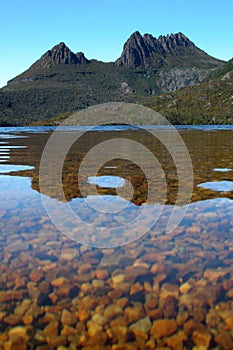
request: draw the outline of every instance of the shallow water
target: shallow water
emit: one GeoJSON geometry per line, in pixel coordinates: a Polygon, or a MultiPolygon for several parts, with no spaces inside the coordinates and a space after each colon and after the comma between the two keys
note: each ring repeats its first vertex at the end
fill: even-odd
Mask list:
{"type": "MultiPolygon", "coordinates": [[[[8,128],[0,130],[0,181],[1,185],[0,218],[0,259],[0,346],[11,349],[15,342],[22,347],[27,344],[29,349],[53,349],[62,346],[71,349],[192,349],[202,345],[206,349],[233,349],[233,187],[233,130],[230,126],[222,127],[182,127],[178,130],[188,149],[192,161],[194,177],[193,183],[183,172],[184,182],[193,187],[190,204],[185,195],[177,205],[180,180],[179,173],[170,154],[160,142],[145,130],[108,127],[81,134],[82,130],[63,130],[63,134],[77,133],[79,138],[66,155],[61,176],[56,175],[56,167],[60,160],[60,148],[64,147],[62,135],[56,152],[48,160],[48,172],[40,182],[40,162],[45,145],[52,132],[52,128],[8,128]],[[80,165],[90,150],[99,144],[113,138],[133,140],[150,150],[161,166],[155,171],[143,152],[137,152],[137,164],[130,159],[117,157],[101,164],[96,174],[94,156],[90,154],[88,166],[80,172],[80,165]],[[173,210],[182,211],[182,219],[174,230],[165,231],[173,210]],[[65,215],[71,211],[79,218],[78,224],[65,215]],[[59,219],[56,227],[48,214],[59,219]],[[43,206],[49,202],[49,214],[43,206]],[[154,182],[150,188],[150,176],[154,182]],[[58,188],[62,183],[62,191],[58,188]]],[[[182,165],[185,169],[182,149],[176,149],[182,165]]],[[[168,137],[172,135],[170,130],[166,130],[168,137]]]]}

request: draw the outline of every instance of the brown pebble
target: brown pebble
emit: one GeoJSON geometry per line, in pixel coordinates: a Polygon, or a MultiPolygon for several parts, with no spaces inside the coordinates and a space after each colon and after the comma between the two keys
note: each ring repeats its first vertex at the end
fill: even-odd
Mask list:
{"type": "Polygon", "coordinates": [[[53,321],[51,322],[44,328],[43,333],[44,336],[49,337],[57,336],[58,335],[58,331],[59,323],[58,321],[53,321]]]}
{"type": "Polygon", "coordinates": [[[186,322],[185,322],[183,327],[185,332],[188,335],[190,335],[194,332],[192,331],[202,328],[203,328],[205,327],[201,324],[196,322],[192,319],[191,319],[186,322]]]}
{"type": "Polygon", "coordinates": [[[7,324],[12,325],[10,326],[14,326],[20,323],[21,319],[21,317],[17,315],[13,314],[11,314],[4,318],[4,322],[7,324]]]}
{"type": "Polygon", "coordinates": [[[71,297],[72,294],[74,294],[74,296],[72,296],[72,298],[76,295],[75,294],[77,295],[79,289],[72,284],[68,283],[67,283],[65,284],[64,284],[57,289],[55,293],[56,293],[57,296],[62,297],[71,297]]]}
{"type": "Polygon", "coordinates": [[[177,315],[176,321],[178,325],[179,326],[181,326],[185,323],[189,316],[187,311],[183,310],[179,310],[178,314],[177,315]]]}
{"type": "Polygon", "coordinates": [[[116,289],[115,292],[118,293],[116,292],[121,292],[120,297],[123,293],[126,294],[130,292],[130,290],[131,284],[127,282],[123,282],[118,284],[116,289]]]}
{"type": "Polygon", "coordinates": [[[77,330],[75,328],[68,326],[65,325],[61,331],[61,335],[66,336],[75,335],[77,334],[77,330]]]}
{"type": "Polygon", "coordinates": [[[132,330],[136,337],[137,338],[143,338],[144,340],[148,340],[148,335],[151,329],[151,327],[152,325],[150,320],[149,317],[144,317],[146,318],[141,319],[138,321],[132,324],[131,323],[130,330],[132,330]]]}
{"type": "Polygon", "coordinates": [[[173,284],[167,283],[166,283],[162,285],[160,292],[160,303],[163,304],[163,303],[167,298],[171,296],[177,299],[178,301],[179,295],[179,290],[178,286],[173,284]]]}
{"type": "Polygon", "coordinates": [[[188,338],[184,331],[179,331],[178,333],[171,336],[165,339],[166,344],[170,347],[175,350],[182,350],[184,349],[184,345],[183,344],[188,338]]]}
{"type": "Polygon", "coordinates": [[[162,302],[164,303],[160,303],[162,308],[163,308],[163,313],[165,318],[176,318],[177,314],[178,306],[178,302],[176,298],[174,296],[170,295],[162,302]]]}
{"type": "Polygon", "coordinates": [[[0,303],[9,302],[7,301],[22,300],[24,297],[24,291],[14,291],[8,290],[10,291],[0,291],[0,303]]]}
{"type": "Polygon", "coordinates": [[[46,313],[43,319],[45,323],[49,323],[53,321],[58,321],[60,319],[60,315],[58,313],[46,312],[46,313]]]}
{"type": "Polygon", "coordinates": [[[214,338],[216,343],[220,345],[221,347],[221,349],[226,350],[233,349],[233,339],[231,335],[227,332],[222,331],[216,335],[215,336],[214,338]]]}
{"type": "Polygon", "coordinates": [[[160,274],[159,274],[155,277],[154,282],[154,284],[160,283],[164,281],[167,277],[168,276],[164,273],[160,274]]]}
{"type": "Polygon", "coordinates": [[[104,279],[108,278],[109,274],[107,270],[96,270],[95,273],[96,278],[102,280],[106,280],[104,279]]]}
{"type": "Polygon", "coordinates": [[[23,316],[22,320],[25,325],[29,325],[33,323],[33,319],[32,315],[27,315],[23,316]]]}
{"type": "Polygon", "coordinates": [[[76,276],[75,276],[74,280],[80,283],[82,283],[89,282],[93,280],[95,276],[95,273],[92,271],[91,271],[87,273],[83,273],[76,276]]]}
{"type": "Polygon", "coordinates": [[[108,350],[104,346],[106,342],[108,337],[107,336],[106,332],[100,332],[93,335],[93,336],[88,338],[85,342],[85,347],[82,347],[83,350],[106,350],[104,349],[108,350]]]}
{"type": "Polygon", "coordinates": [[[92,337],[99,333],[101,333],[103,330],[103,326],[100,325],[93,321],[88,321],[87,323],[88,333],[90,337],[92,337]]]}
{"type": "Polygon", "coordinates": [[[104,317],[108,320],[110,321],[111,320],[122,314],[123,312],[122,308],[118,305],[117,304],[114,304],[107,306],[104,312],[104,317]]]}
{"type": "Polygon", "coordinates": [[[26,342],[20,337],[15,335],[15,336],[10,337],[10,339],[6,342],[5,342],[4,346],[4,350],[26,350],[28,349],[27,342],[26,342]]]}
{"type": "Polygon", "coordinates": [[[186,294],[187,293],[192,289],[192,285],[190,284],[188,283],[190,282],[186,282],[184,283],[180,286],[179,290],[182,294],[186,294]]]}
{"type": "Polygon", "coordinates": [[[229,279],[227,279],[222,282],[222,286],[225,291],[227,291],[231,290],[232,292],[232,299],[233,297],[233,280],[229,279]]]}
{"type": "Polygon", "coordinates": [[[17,326],[15,327],[10,329],[9,332],[9,337],[11,337],[15,336],[19,337],[25,341],[26,342],[27,342],[32,338],[33,334],[33,328],[30,326],[17,326]]]}
{"type": "MultiPolygon", "coordinates": [[[[202,286],[195,288],[193,288],[191,292],[188,294],[191,298],[191,303],[194,307],[199,308],[207,305],[205,304],[207,304],[211,307],[215,306],[217,300],[221,294],[221,287],[222,286],[213,284],[211,287],[202,286]]],[[[185,295],[186,294],[182,295],[185,296],[185,295]]]]}
{"type": "Polygon", "coordinates": [[[66,345],[67,343],[67,337],[65,336],[59,335],[61,336],[55,336],[47,337],[46,340],[48,344],[49,345],[53,347],[57,347],[62,345],[66,345]]]}
{"type": "Polygon", "coordinates": [[[138,347],[135,347],[135,344],[131,343],[125,343],[123,344],[117,344],[112,346],[112,350],[134,350],[138,347]]]}
{"type": "Polygon", "coordinates": [[[197,234],[201,232],[201,228],[198,226],[191,226],[187,228],[186,227],[186,232],[190,234],[191,233],[197,234]]]}
{"type": "Polygon", "coordinates": [[[124,297],[122,298],[121,298],[117,300],[116,301],[117,306],[118,304],[123,310],[129,302],[128,298],[124,297]]]}
{"type": "Polygon", "coordinates": [[[221,269],[223,268],[215,269],[211,269],[209,268],[205,270],[204,274],[204,278],[206,278],[209,282],[213,283],[218,281],[220,279],[224,277],[229,273],[229,269],[221,269]]]}
{"type": "Polygon", "coordinates": [[[164,269],[164,265],[160,264],[154,264],[153,266],[152,264],[151,271],[151,272],[155,274],[155,273],[162,272],[164,269]]]}
{"type": "Polygon", "coordinates": [[[4,341],[8,340],[8,335],[5,333],[1,334],[0,335],[0,342],[6,342],[4,341]]]}
{"type": "Polygon", "coordinates": [[[51,290],[51,286],[49,282],[48,281],[44,281],[39,284],[39,288],[40,292],[45,294],[49,294],[51,290]]]}
{"type": "Polygon", "coordinates": [[[153,290],[151,284],[148,282],[144,282],[144,289],[146,293],[151,293],[153,290]]]}
{"type": "Polygon", "coordinates": [[[29,299],[25,299],[15,308],[14,313],[15,314],[21,317],[29,310],[31,304],[31,300],[29,299]]]}
{"type": "Polygon", "coordinates": [[[211,328],[218,328],[218,326],[219,326],[221,322],[221,318],[214,309],[210,309],[208,315],[207,313],[205,323],[211,328]]]}
{"type": "Polygon", "coordinates": [[[198,346],[203,346],[206,348],[204,349],[209,349],[210,344],[212,337],[208,330],[206,329],[198,329],[193,332],[192,337],[193,342],[198,346]]]}
{"type": "Polygon", "coordinates": [[[130,289],[130,295],[132,295],[136,293],[140,292],[144,290],[143,286],[139,283],[136,283],[132,285],[130,289]]]}
{"type": "Polygon", "coordinates": [[[159,299],[157,294],[148,294],[146,295],[146,299],[145,308],[148,309],[153,309],[157,308],[159,303],[159,299]]]}
{"type": "Polygon", "coordinates": [[[163,337],[168,336],[176,332],[177,328],[177,325],[175,320],[169,319],[163,319],[159,320],[156,320],[154,321],[151,329],[151,333],[155,339],[159,339],[163,337]]]}
{"type": "Polygon", "coordinates": [[[85,322],[89,319],[90,315],[90,314],[89,310],[83,309],[79,310],[76,314],[76,315],[79,319],[81,322],[85,322]]]}
{"type": "Polygon", "coordinates": [[[150,253],[146,254],[143,258],[143,261],[154,262],[163,261],[165,258],[165,256],[161,254],[157,253],[150,253]]]}
{"type": "Polygon", "coordinates": [[[125,280],[129,282],[130,283],[134,283],[134,282],[137,277],[146,275],[149,271],[147,268],[143,267],[141,267],[127,266],[125,270],[125,280]]]}
{"type": "Polygon", "coordinates": [[[139,304],[136,304],[132,307],[128,307],[125,309],[124,316],[128,324],[129,324],[133,323],[137,321],[145,316],[145,313],[142,305],[138,303],[139,304]]]}
{"type": "Polygon", "coordinates": [[[201,308],[195,308],[193,311],[193,317],[194,321],[198,323],[202,323],[206,318],[206,316],[208,312],[209,311],[205,308],[199,307],[201,308]]]}
{"type": "Polygon", "coordinates": [[[224,330],[228,331],[232,331],[233,329],[233,318],[231,315],[229,318],[228,316],[225,320],[225,325],[224,330]]]}
{"type": "Polygon", "coordinates": [[[127,323],[124,317],[122,316],[120,316],[114,319],[110,322],[110,327],[119,326],[126,326],[127,324],[127,323]]]}
{"type": "Polygon", "coordinates": [[[84,263],[86,264],[81,264],[79,268],[78,269],[78,274],[82,274],[87,272],[91,270],[92,269],[92,265],[88,263],[84,263]]]}
{"type": "Polygon", "coordinates": [[[21,277],[16,277],[15,282],[15,289],[25,288],[26,286],[26,279],[24,277],[20,276],[21,277]]]}
{"type": "Polygon", "coordinates": [[[91,292],[92,288],[92,285],[89,283],[83,283],[81,286],[81,290],[83,294],[87,294],[87,293],[91,292]]]}
{"type": "Polygon", "coordinates": [[[129,338],[134,339],[134,337],[132,333],[132,331],[130,331],[128,327],[117,325],[119,326],[114,326],[108,329],[107,332],[108,337],[110,338],[113,343],[124,343],[130,340],[131,339],[129,338]]]}
{"type": "Polygon", "coordinates": [[[65,283],[67,283],[70,281],[68,280],[64,277],[60,277],[56,279],[54,279],[51,283],[51,284],[53,287],[57,287],[57,288],[61,286],[65,283]]]}
{"type": "Polygon", "coordinates": [[[157,319],[161,319],[163,317],[163,313],[162,309],[156,308],[158,309],[148,310],[147,309],[147,313],[146,311],[148,317],[151,319],[155,320],[157,319]]]}
{"type": "MultiPolygon", "coordinates": [[[[124,286],[124,283],[123,283],[119,285],[118,284],[117,289],[109,291],[107,295],[111,300],[116,300],[122,297],[123,293],[123,291],[118,289],[120,288],[119,287],[123,284],[124,286]]],[[[129,292],[129,290],[130,287],[128,283],[128,288],[127,288],[129,292]]]]}
{"type": "Polygon", "coordinates": [[[77,323],[77,319],[76,315],[72,313],[66,309],[65,308],[62,312],[61,319],[61,321],[63,325],[64,327],[64,325],[71,326],[75,325],[77,323]]]}
{"type": "Polygon", "coordinates": [[[233,288],[229,289],[231,290],[228,290],[227,294],[226,294],[229,299],[233,299],[233,288]]]}
{"type": "Polygon", "coordinates": [[[29,275],[29,279],[33,282],[37,283],[43,278],[43,274],[44,275],[42,270],[40,269],[36,269],[32,271],[29,275]]]}

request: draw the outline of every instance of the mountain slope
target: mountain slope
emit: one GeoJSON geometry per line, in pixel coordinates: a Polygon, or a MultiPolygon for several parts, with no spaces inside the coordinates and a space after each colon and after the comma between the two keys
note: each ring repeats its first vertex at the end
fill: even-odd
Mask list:
{"type": "Polygon", "coordinates": [[[218,69],[210,74],[209,78],[213,78],[202,83],[196,86],[183,88],[176,92],[161,95],[153,98],[147,99],[144,103],[145,106],[149,107],[162,114],[170,121],[174,124],[233,124],[233,60],[230,60],[226,65],[218,69]]]}
{"type": "Polygon", "coordinates": [[[95,60],[88,60],[82,52],[74,54],[63,42],[57,45],[47,52],[25,72],[8,82],[7,86],[0,90],[0,124],[5,125],[9,124],[19,125],[28,124],[41,120],[48,120],[58,114],[81,109],[91,105],[114,101],[137,102],[141,103],[145,98],[170,91],[175,91],[184,86],[197,84],[205,78],[213,68],[221,67],[223,62],[209,56],[197,47],[182,33],[168,35],[157,39],[147,33],[143,36],[138,32],[134,32],[125,45],[121,57],[115,62],[106,63],[95,60]]]}

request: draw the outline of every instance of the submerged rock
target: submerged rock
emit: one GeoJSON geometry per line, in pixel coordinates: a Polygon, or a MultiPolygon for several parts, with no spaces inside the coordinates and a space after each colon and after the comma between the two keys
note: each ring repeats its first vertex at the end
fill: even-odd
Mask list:
{"type": "Polygon", "coordinates": [[[137,336],[141,337],[145,337],[147,340],[147,336],[151,329],[152,324],[149,318],[150,317],[146,317],[134,323],[130,326],[130,328],[134,333],[137,336]]]}
{"type": "Polygon", "coordinates": [[[137,303],[132,307],[128,307],[125,309],[124,316],[128,324],[130,324],[134,323],[139,320],[146,316],[145,315],[145,314],[142,304],[137,303]]]}
{"type": "Polygon", "coordinates": [[[112,305],[107,306],[107,307],[104,312],[104,317],[109,321],[115,318],[123,313],[123,311],[119,305],[112,304],[112,305]]]}
{"type": "Polygon", "coordinates": [[[156,320],[154,321],[151,329],[151,333],[155,339],[159,339],[163,337],[168,336],[176,332],[177,328],[177,322],[176,324],[175,320],[167,319],[162,319],[160,320],[156,320]]]}
{"type": "Polygon", "coordinates": [[[0,303],[8,302],[16,300],[22,300],[24,298],[25,292],[23,291],[17,291],[10,290],[6,291],[0,291],[0,303]]]}
{"type": "Polygon", "coordinates": [[[20,337],[15,335],[16,336],[11,336],[9,340],[8,341],[4,343],[4,350],[26,350],[28,349],[27,342],[20,337]]]}
{"type": "Polygon", "coordinates": [[[77,320],[77,319],[76,315],[70,312],[66,309],[65,308],[62,312],[61,319],[61,321],[63,325],[72,326],[76,324],[77,320]]]}
{"type": "Polygon", "coordinates": [[[16,326],[18,327],[11,328],[9,331],[9,336],[10,338],[14,336],[20,337],[24,342],[27,342],[32,338],[33,334],[33,328],[30,326],[16,326]]]}
{"type": "Polygon", "coordinates": [[[209,331],[205,329],[198,329],[200,330],[195,330],[192,335],[192,339],[194,343],[198,346],[202,346],[207,350],[210,348],[210,344],[212,337],[209,331]]]}

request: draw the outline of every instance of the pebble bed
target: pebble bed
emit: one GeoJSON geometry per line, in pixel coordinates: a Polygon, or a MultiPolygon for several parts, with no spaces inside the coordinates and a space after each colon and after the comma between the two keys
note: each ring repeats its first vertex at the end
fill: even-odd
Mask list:
{"type": "MultiPolygon", "coordinates": [[[[44,135],[29,135],[29,138],[13,140],[13,144],[31,144],[37,138],[31,152],[26,153],[20,149],[13,151],[11,159],[14,164],[32,165],[36,169],[2,175],[1,197],[6,199],[0,207],[1,224],[0,249],[0,350],[25,350],[29,349],[44,350],[106,350],[151,350],[155,349],[166,350],[228,350],[233,349],[233,216],[232,192],[222,193],[195,187],[192,201],[182,222],[173,232],[167,234],[159,222],[142,237],[134,242],[121,247],[106,249],[93,248],[79,244],[65,237],[53,227],[41,205],[38,189],[38,157],[32,162],[31,157],[36,155],[38,142],[44,135]],[[8,194],[11,185],[12,195],[8,194]]],[[[214,172],[213,168],[232,167],[231,142],[228,149],[224,145],[224,158],[222,145],[233,138],[230,133],[211,136],[220,139],[212,145],[201,132],[196,130],[192,147],[190,131],[182,135],[187,139],[194,164],[195,184],[212,180],[233,180],[232,173],[214,172]],[[218,144],[217,162],[213,164],[200,162],[200,156],[205,159],[212,148],[216,149],[218,144]],[[200,146],[200,142],[206,142],[210,147],[203,151],[200,146]],[[198,153],[195,149],[197,135],[200,139],[198,153]]],[[[134,202],[139,205],[144,199],[144,191],[146,184],[140,179],[140,186],[136,186],[134,202]]],[[[75,182],[74,176],[66,178],[71,170],[67,170],[64,187],[69,198],[76,198],[77,192],[73,193],[69,185],[69,179],[75,182]]],[[[162,215],[166,217],[170,213],[171,205],[167,205],[162,215]]],[[[177,182],[170,177],[169,181],[176,191],[177,182]]],[[[119,164],[117,163],[108,169],[115,170],[119,164]]],[[[103,194],[112,189],[102,189],[103,194]]],[[[174,201],[172,192],[169,202],[174,201]]]]}

